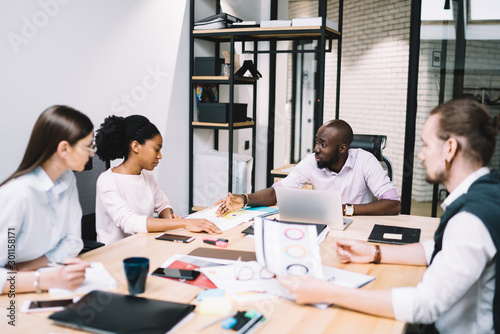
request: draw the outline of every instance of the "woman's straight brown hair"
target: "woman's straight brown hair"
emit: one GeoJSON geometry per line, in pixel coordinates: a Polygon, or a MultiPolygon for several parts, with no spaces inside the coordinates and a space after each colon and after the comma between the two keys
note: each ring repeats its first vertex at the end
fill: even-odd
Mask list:
{"type": "Polygon", "coordinates": [[[61,105],[55,105],[48,108],[40,115],[35,124],[30,137],[24,156],[18,168],[13,174],[0,184],[2,186],[11,180],[20,176],[27,174],[48,160],[56,151],[59,143],[65,140],[72,146],[81,139],[89,135],[93,130],[93,124],[87,116],[80,112],[70,107],[61,105]]]}

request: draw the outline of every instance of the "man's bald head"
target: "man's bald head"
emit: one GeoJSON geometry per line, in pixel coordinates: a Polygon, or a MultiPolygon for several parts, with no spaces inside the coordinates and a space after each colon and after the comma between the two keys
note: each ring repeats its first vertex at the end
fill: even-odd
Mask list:
{"type": "Polygon", "coordinates": [[[353,131],[351,127],[348,123],[343,120],[338,119],[336,120],[331,120],[323,124],[322,127],[325,127],[335,129],[339,136],[338,138],[341,140],[341,144],[346,144],[348,148],[351,144],[353,140],[353,131]]]}

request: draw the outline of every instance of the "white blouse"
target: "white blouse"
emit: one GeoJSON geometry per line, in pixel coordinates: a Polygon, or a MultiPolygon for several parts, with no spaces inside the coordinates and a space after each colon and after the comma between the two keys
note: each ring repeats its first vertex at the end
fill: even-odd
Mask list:
{"type": "Polygon", "coordinates": [[[3,267],[7,264],[19,263],[29,261],[45,255],[50,262],[58,262],[77,256],[83,247],[81,236],[81,223],[82,211],[79,202],[75,176],[72,171],[65,171],[54,184],[42,167],[38,167],[32,172],[12,180],[0,188],[0,267],[0,290],[5,283],[8,271],[3,267]]]}
{"type": "Polygon", "coordinates": [[[171,208],[169,200],[160,189],[153,175],[150,171],[143,170],[140,175],[131,175],[115,173],[108,169],[99,176],[96,188],[96,219],[97,241],[107,244],[122,239],[135,233],[143,232],[147,232],[146,221],[148,217],[153,217],[154,213],[160,214],[164,209],[171,208]]]}

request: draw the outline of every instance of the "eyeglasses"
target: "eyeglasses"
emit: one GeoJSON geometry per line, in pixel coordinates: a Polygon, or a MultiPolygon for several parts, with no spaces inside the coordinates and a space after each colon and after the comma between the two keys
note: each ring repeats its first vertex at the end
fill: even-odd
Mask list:
{"type": "Polygon", "coordinates": [[[237,280],[245,281],[246,280],[253,280],[258,272],[258,278],[263,279],[271,279],[275,278],[275,274],[271,272],[264,267],[258,268],[248,265],[241,261],[241,258],[238,258],[235,268],[235,276],[237,280]]]}
{"type": "Polygon", "coordinates": [[[93,142],[92,144],[88,146],[82,145],[79,146],[87,150],[93,154],[95,154],[97,150],[96,146],[93,142]]]}

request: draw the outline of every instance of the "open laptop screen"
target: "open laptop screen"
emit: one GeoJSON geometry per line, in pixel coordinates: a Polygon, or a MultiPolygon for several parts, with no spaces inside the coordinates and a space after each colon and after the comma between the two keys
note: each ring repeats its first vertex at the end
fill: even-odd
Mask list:
{"type": "Polygon", "coordinates": [[[280,216],[280,220],[308,223],[319,223],[328,225],[330,229],[344,230],[352,221],[352,219],[347,218],[344,223],[341,194],[337,192],[301,189],[285,188],[275,188],[280,216]]]}

